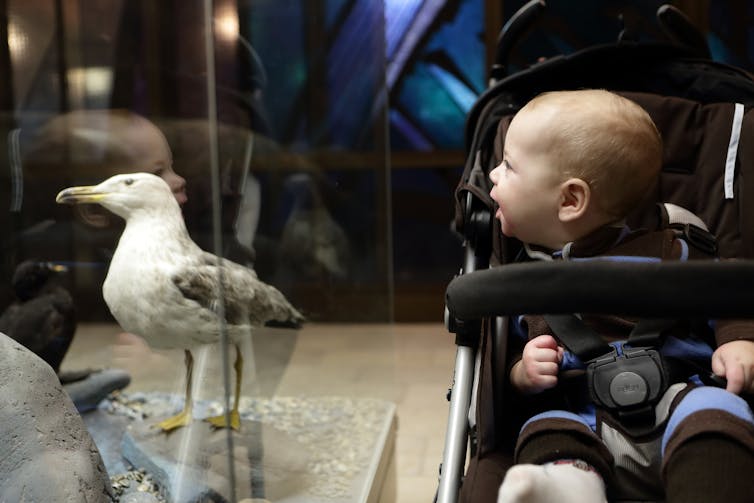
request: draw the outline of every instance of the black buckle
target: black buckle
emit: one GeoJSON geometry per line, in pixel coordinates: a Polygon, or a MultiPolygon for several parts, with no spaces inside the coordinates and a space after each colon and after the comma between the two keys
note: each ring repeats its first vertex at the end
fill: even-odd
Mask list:
{"type": "Polygon", "coordinates": [[[713,234],[693,224],[682,224],[684,225],[678,229],[682,236],[687,242],[703,252],[713,256],[717,254],[718,250],[717,240],[713,234]]]}
{"type": "Polygon", "coordinates": [[[621,417],[628,419],[642,419],[648,416],[654,417],[654,405],[662,396],[668,385],[667,373],[661,356],[658,351],[646,348],[630,348],[622,347],[622,355],[615,349],[610,353],[591,361],[587,367],[587,376],[590,395],[595,404],[616,413],[621,417]]]}

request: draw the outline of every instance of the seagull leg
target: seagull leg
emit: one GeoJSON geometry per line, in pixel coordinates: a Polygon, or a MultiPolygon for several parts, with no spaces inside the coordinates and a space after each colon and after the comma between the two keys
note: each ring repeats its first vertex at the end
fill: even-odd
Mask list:
{"type": "Polygon", "coordinates": [[[169,432],[180,427],[188,425],[191,421],[192,417],[192,385],[193,363],[193,357],[191,352],[187,349],[185,353],[186,379],[186,392],[183,410],[176,415],[157,423],[155,426],[160,428],[165,432],[169,432]]]}
{"type": "Polygon", "coordinates": [[[225,414],[206,418],[205,421],[210,422],[215,428],[224,428],[229,426],[237,431],[240,429],[240,420],[239,409],[240,389],[242,380],[243,358],[238,344],[234,344],[236,351],[236,359],[234,365],[236,380],[235,385],[234,404],[232,409],[229,414],[230,418],[230,426],[227,421],[225,414]]]}

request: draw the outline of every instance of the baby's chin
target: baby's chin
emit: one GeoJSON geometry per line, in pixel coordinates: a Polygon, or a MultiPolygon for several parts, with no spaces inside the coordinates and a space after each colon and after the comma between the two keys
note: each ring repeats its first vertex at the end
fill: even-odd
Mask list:
{"type": "Polygon", "coordinates": [[[509,222],[505,218],[499,208],[495,215],[500,224],[502,232],[506,237],[516,237],[515,235],[514,226],[509,222]]]}

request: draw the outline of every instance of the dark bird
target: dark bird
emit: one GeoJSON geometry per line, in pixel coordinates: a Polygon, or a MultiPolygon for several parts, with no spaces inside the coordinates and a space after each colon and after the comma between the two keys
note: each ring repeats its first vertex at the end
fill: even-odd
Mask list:
{"type": "Polygon", "coordinates": [[[157,425],[167,432],[191,422],[192,347],[219,341],[223,326],[236,349],[236,380],[235,399],[228,426],[224,415],[205,419],[217,427],[240,427],[238,408],[243,361],[238,344],[240,338],[249,337],[252,327],[263,325],[270,321],[298,325],[305,319],[276,288],[261,281],[253,270],[203,251],[189,236],[180,208],[169,187],[160,177],[145,173],[115,175],[95,186],[66,188],[57,195],[57,203],[97,203],[124,219],[127,223],[115,250],[103,287],[103,296],[112,314],[123,329],[141,336],[154,348],[184,348],[186,368],[186,393],[183,411],[157,425]]]}
{"type": "Polygon", "coordinates": [[[52,367],[55,372],[59,373],[61,363],[73,339],[77,324],[75,307],[70,293],[52,280],[55,275],[66,270],[64,266],[48,262],[27,260],[18,265],[12,278],[12,285],[16,299],[0,316],[0,331],[17,341],[39,356],[52,367]]]}

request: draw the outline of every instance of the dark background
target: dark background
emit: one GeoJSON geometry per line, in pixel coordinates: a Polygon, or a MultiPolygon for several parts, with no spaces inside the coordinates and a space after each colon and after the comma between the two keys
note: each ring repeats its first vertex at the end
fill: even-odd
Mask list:
{"type": "MultiPolygon", "coordinates": [[[[462,263],[461,241],[452,229],[454,190],[465,159],[463,134],[467,110],[485,88],[499,30],[524,1],[450,0],[441,3],[418,0],[217,0],[215,12],[230,9],[238,13],[239,33],[255,51],[218,39],[215,48],[218,116],[233,144],[238,131],[251,130],[268,139],[271,146],[250,168],[262,186],[265,200],[255,243],[259,277],[274,283],[319,321],[441,321],[445,287],[462,263]],[[353,257],[346,278],[285,276],[277,243],[294,202],[286,191],[286,179],[292,173],[306,173],[314,179],[333,218],[349,237],[353,257]]],[[[206,89],[201,2],[177,0],[154,1],[54,0],[28,3],[0,0],[0,41],[0,73],[0,148],[8,152],[8,132],[19,128],[30,132],[46,118],[78,107],[122,107],[148,116],[165,129],[175,156],[176,170],[189,180],[190,204],[186,211],[192,234],[205,248],[212,249],[208,174],[206,170],[206,145],[195,145],[185,131],[185,121],[206,118],[206,89]],[[113,66],[112,92],[106,97],[74,101],[75,83],[65,78],[70,67],[113,66]],[[11,58],[11,42],[19,43],[17,26],[24,27],[25,44],[46,43],[36,49],[35,67],[11,58]]],[[[574,51],[593,44],[613,41],[626,28],[642,39],[663,38],[653,18],[659,1],[550,0],[546,16],[511,55],[511,70],[523,69],[538,58],[574,51]]],[[[751,70],[754,66],[754,3],[738,0],[712,1],[670,1],[686,13],[707,39],[713,58],[751,70]]],[[[0,208],[2,271],[5,278],[25,252],[18,238],[29,218],[0,208]]],[[[240,177],[236,167],[228,172],[229,188],[223,194],[223,234],[227,252],[232,241],[232,221],[239,197],[234,185],[240,177]]],[[[9,171],[4,158],[0,178],[0,205],[10,200],[9,171]]],[[[76,178],[62,173],[50,173],[61,188],[76,178]]],[[[221,162],[240,157],[238,152],[220,152],[221,162]]],[[[95,284],[86,302],[99,302],[95,284]]],[[[0,299],[4,305],[10,299],[7,286],[0,299]]]]}

